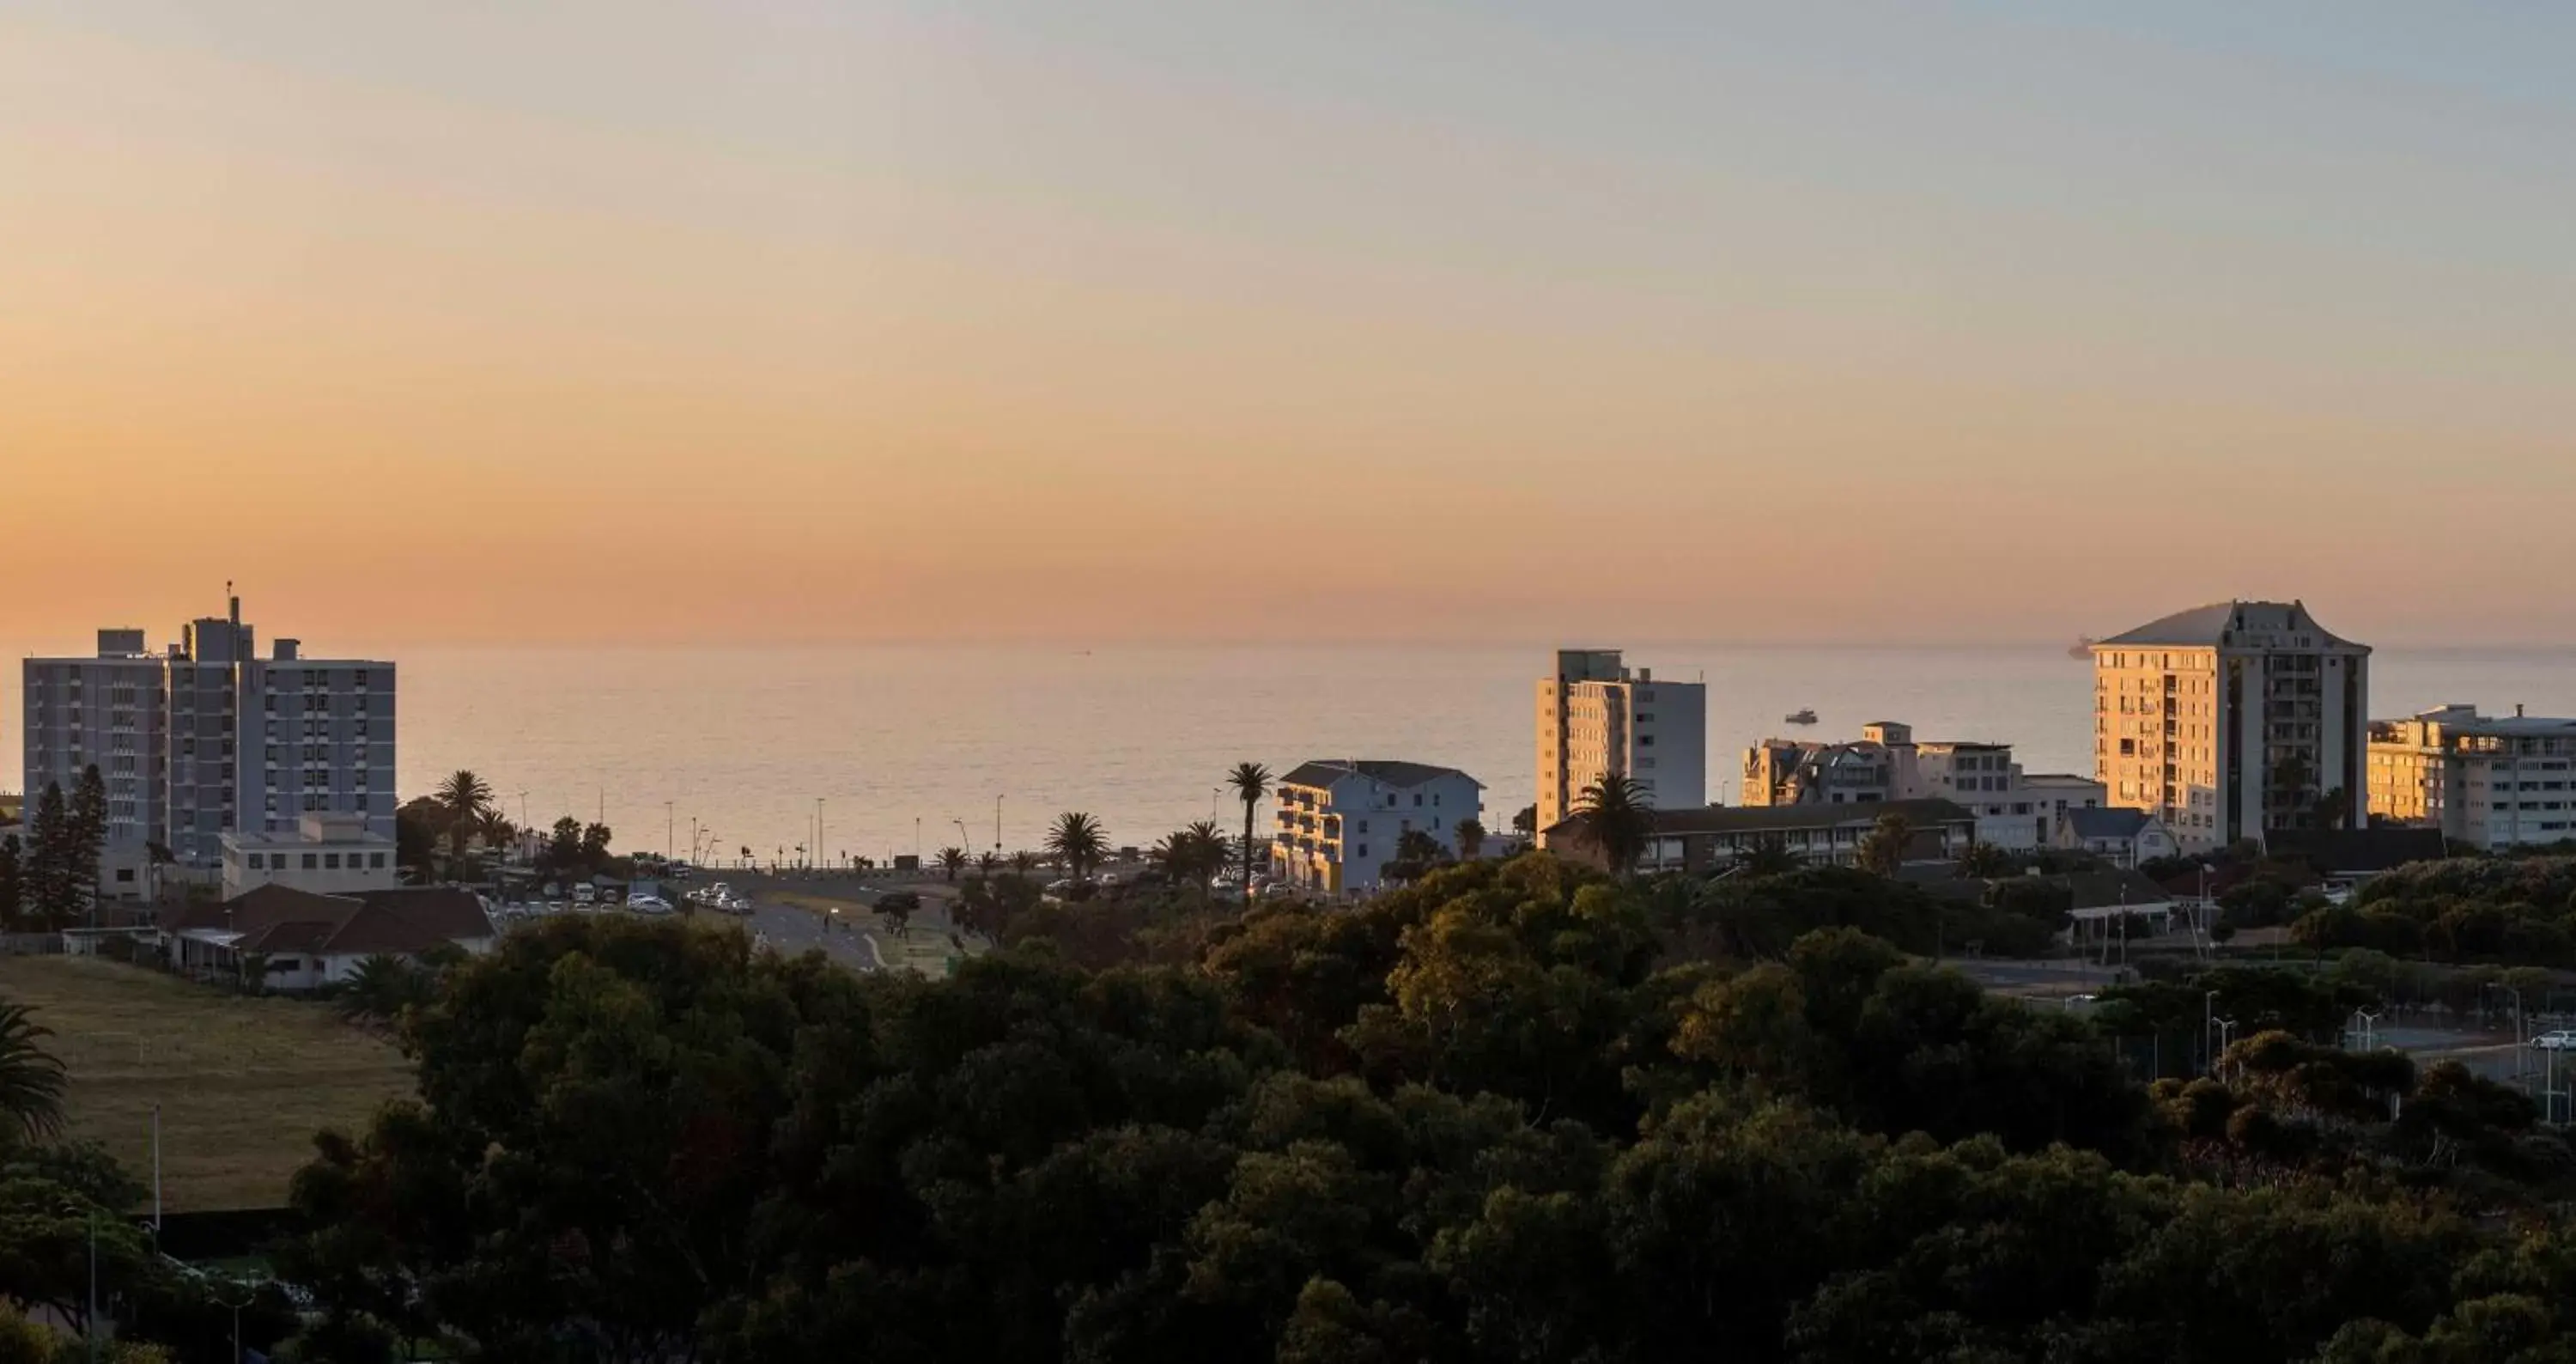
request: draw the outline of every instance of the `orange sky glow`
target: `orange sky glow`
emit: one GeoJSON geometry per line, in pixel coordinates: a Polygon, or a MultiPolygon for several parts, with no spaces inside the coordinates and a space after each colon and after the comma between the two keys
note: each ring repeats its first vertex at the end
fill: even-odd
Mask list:
{"type": "Polygon", "coordinates": [[[267,632],[370,641],[2058,639],[2227,595],[2303,596],[2342,633],[2426,642],[2560,642],[2576,629],[2576,271],[2564,249],[2576,136],[2567,99],[2330,54],[1962,12],[1753,8],[1722,22],[1655,5],[1609,5],[1598,24],[1427,11],[1374,24],[1353,6],[1099,7],[1079,30],[1058,10],[999,4],[973,21],[928,4],[248,6],[219,27],[184,5],[117,0],[0,14],[0,536],[22,576],[0,600],[0,640],[60,648],[115,622],[167,632],[238,580],[267,632]]]}

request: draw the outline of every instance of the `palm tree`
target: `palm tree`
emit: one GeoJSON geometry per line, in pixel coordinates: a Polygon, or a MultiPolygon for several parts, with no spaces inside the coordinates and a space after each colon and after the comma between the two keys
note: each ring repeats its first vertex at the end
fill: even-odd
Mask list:
{"type": "Polygon", "coordinates": [[[377,953],[362,960],[354,970],[338,1004],[342,1016],[353,1021],[393,1022],[406,1007],[426,1002],[430,992],[427,972],[400,957],[377,953]]]}
{"type": "Polygon", "coordinates": [[[1862,839],[1856,851],[1858,863],[1864,869],[1889,878],[1895,878],[1903,864],[1914,833],[1912,824],[1904,815],[1891,811],[1878,818],[1869,834],[1862,839]]]}
{"type": "Polygon", "coordinates": [[[52,1035],[50,1030],[34,1022],[30,1008],[17,1004],[0,1001],[0,1119],[14,1123],[27,1137],[47,1136],[61,1130],[66,1079],[64,1063],[44,1048],[41,1040],[52,1035]]]}
{"type": "Polygon", "coordinates": [[[518,832],[516,826],[497,809],[486,808],[476,820],[476,833],[487,852],[504,853],[514,842],[518,832]]]}
{"type": "Polygon", "coordinates": [[[1226,779],[1244,805],[1242,859],[1244,897],[1248,903],[1253,894],[1254,826],[1257,804],[1271,792],[1272,774],[1263,764],[1248,761],[1237,764],[1226,779]]]}
{"type": "Polygon", "coordinates": [[[1486,831],[1479,820],[1471,817],[1460,820],[1454,831],[1460,857],[1464,860],[1474,861],[1480,856],[1482,845],[1487,835],[1486,831]]]}
{"type": "Polygon", "coordinates": [[[937,855],[937,861],[949,882],[954,882],[958,874],[967,864],[969,859],[964,849],[952,845],[940,849],[937,855]]]}
{"type": "Polygon", "coordinates": [[[1197,821],[1171,834],[1156,844],[1154,855],[1169,879],[1176,884],[1190,884],[1203,896],[1210,880],[1225,864],[1229,853],[1225,834],[1212,821],[1197,821]]]}
{"type": "Polygon", "coordinates": [[[1804,862],[1790,847],[1785,836],[1776,833],[1759,836],[1738,859],[1736,864],[1746,876],[1757,877],[1787,874],[1798,870],[1804,862]]]}
{"type": "Polygon", "coordinates": [[[1108,850],[1107,837],[1099,821],[1091,815],[1081,812],[1062,813],[1048,834],[1046,848],[1076,881],[1085,879],[1090,871],[1102,861],[1108,850]]]}
{"type": "Polygon", "coordinates": [[[1034,855],[1025,849],[1010,854],[1009,863],[1015,872],[1025,876],[1034,869],[1036,862],[1034,855]]]}
{"type": "Polygon", "coordinates": [[[1003,864],[1003,858],[995,851],[986,850],[976,855],[975,864],[979,874],[988,877],[995,875],[1003,864]]]}
{"type": "Polygon", "coordinates": [[[1627,874],[1642,855],[1651,832],[1651,816],[1642,785],[1624,774],[1608,773],[1580,791],[1573,814],[1582,823],[1586,836],[1605,853],[1615,873],[1627,874]]]}
{"type": "Polygon", "coordinates": [[[475,830],[480,817],[491,806],[493,795],[490,786],[470,770],[458,769],[440,785],[433,797],[444,810],[448,819],[448,833],[452,857],[461,860],[466,840],[475,830]]]}

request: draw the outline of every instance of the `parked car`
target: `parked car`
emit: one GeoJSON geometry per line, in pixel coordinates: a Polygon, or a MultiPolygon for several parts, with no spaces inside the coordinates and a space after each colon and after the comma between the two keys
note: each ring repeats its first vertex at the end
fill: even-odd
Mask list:
{"type": "Polygon", "coordinates": [[[873,907],[880,912],[916,912],[921,908],[922,898],[918,893],[906,891],[888,893],[879,897],[873,907]]]}
{"type": "Polygon", "coordinates": [[[2565,1050],[2576,1050],[2576,1030],[2560,1029],[2541,1034],[2530,1039],[2529,1045],[2535,1048],[2552,1051],[2565,1050]]]}
{"type": "Polygon", "coordinates": [[[597,889],[592,885],[585,883],[576,885],[573,889],[572,899],[576,904],[589,905],[596,903],[598,896],[597,889]]]}

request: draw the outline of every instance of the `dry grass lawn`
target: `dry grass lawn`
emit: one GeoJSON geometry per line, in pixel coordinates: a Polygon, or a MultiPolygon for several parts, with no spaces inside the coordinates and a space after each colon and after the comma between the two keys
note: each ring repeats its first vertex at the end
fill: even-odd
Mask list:
{"type": "Polygon", "coordinates": [[[160,1104],[165,1204],[173,1212],[276,1206],[284,1202],[290,1177],[312,1155],[311,1136],[325,1126],[360,1129],[383,1101],[413,1092],[411,1069],[391,1043],[340,1021],[328,1005],[284,998],[235,996],[146,969],[95,958],[0,957],[0,997],[27,1004],[55,1035],[48,1043],[69,1068],[68,1106],[71,1135],[95,1139],[149,1182],[151,1106],[160,1104]]]}

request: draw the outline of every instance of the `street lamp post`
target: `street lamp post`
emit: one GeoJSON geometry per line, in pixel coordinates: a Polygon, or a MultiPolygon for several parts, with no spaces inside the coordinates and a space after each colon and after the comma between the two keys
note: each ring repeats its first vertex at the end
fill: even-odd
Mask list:
{"type": "Polygon", "coordinates": [[[2204,992],[2204,1017],[2203,1042],[2205,1058],[2204,1074],[2214,1074],[2217,1053],[2212,1044],[2214,1028],[2214,999],[2217,991],[2209,990],[2204,992]]]}

